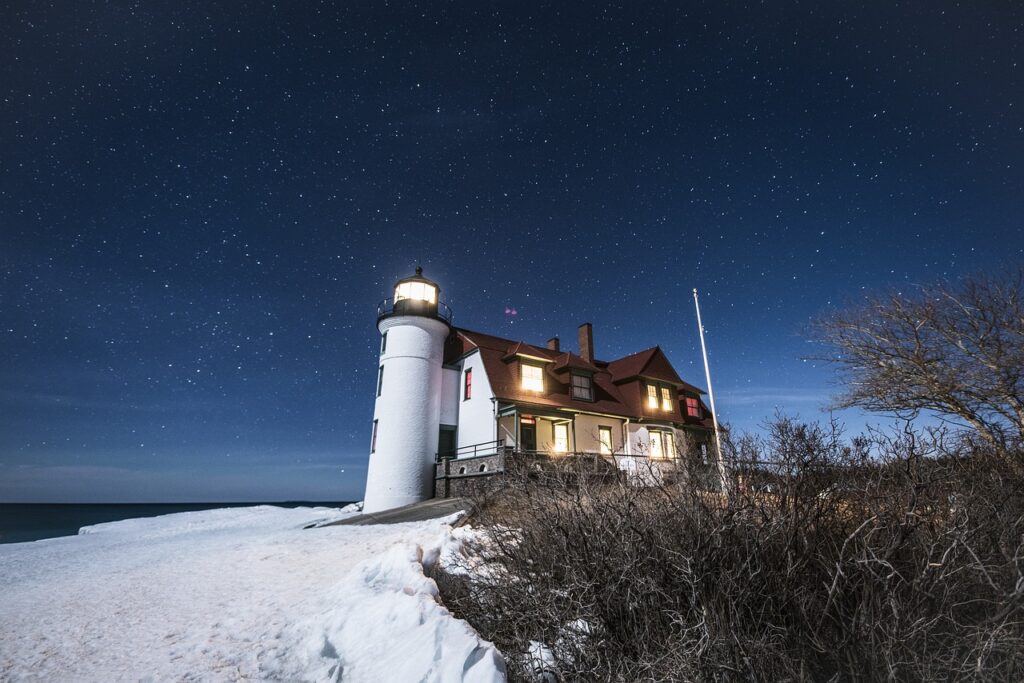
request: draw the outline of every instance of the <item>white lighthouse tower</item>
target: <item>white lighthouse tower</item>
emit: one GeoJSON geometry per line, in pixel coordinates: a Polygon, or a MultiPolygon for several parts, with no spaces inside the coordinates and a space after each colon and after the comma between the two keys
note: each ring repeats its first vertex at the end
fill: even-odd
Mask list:
{"type": "Polygon", "coordinates": [[[363,512],[387,510],[427,499],[432,495],[435,453],[438,444],[444,343],[450,332],[451,313],[447,306],[440,302],[438,285],[422,276],[422,268],[416,267],[416,275],[397,281],[393,299],[385,299],[378,308],[377,326],[381,334],[381,347],[370,454],[363,512]]]}

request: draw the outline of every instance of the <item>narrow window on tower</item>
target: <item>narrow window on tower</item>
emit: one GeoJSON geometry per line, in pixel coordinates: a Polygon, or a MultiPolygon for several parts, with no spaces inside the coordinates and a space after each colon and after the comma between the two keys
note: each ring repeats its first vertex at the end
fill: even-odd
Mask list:
{"type": "Polygon", "coordinates": [[[605,426],[599,426],[599,435],[600,453],[603,455],[608,455],[612,454],[612,428],[605,426]]]}
{"type": "Polygon", "coordinates": [[[384,368],[382,364],[379,369],[377,384],[377,397],[381,396],[382,391],[383,379],[383,372],[384,368]]]}
{"type": "Polygon", "coordinates": [[[647,390],[648,406],[653,409],[658,409],[658,398],[657,387],[653,384],[647,384],[647,390]]]}
{"type": "Polygon", "coordinates": [[[384,354],[386,350],[387,336],[387,330],[382,335],[382,339],[381,343],[380,354],[384,354]]]}
{"type": "Polygon", "coordinates": [[[378,423],[379,421],[375,419],[373,422],[372,430],[371,443],[371,453],[374,453],[376,449],[377,436],[378,432],[378,423]]]}
{"type": "Polygon", "coordinates": [[[661,386],[662,406],[663,411],[671,411],[673,408],[670,387],[661,386]]]}
{"type": "Polygon", "coordinates": [[[464,400],[468,400],[471,398],[472,390],[472,368],[465,369],[464,378],[464,400]]]}

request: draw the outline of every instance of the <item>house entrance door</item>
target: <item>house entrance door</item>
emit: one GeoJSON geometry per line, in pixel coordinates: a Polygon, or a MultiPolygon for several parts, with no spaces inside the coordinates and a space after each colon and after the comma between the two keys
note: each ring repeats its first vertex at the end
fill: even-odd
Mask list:
{"type": "Polygon", "coordinates": [[[524,424],[526,423],[520,425],[521,439],[520,450],[527,451],[536,451],[536,424],[524,424]]]}

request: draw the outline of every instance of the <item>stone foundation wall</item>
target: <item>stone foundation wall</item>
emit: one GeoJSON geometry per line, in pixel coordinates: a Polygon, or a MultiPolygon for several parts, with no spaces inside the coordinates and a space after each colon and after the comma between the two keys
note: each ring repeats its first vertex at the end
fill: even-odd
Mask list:
{"type": "MultiPolygon", "coordinates": [[[[459,459],[446,460],[435,464],[434,498],[469,497],[484,495],[500,487],[507,467],[517,472],[528,467],[531,476],[543,476],[546,471],[558,471],[566,456],[553,456],[537,453],[520,453],[508,451],[500,453],[459,459]]],[[[595,454],[583,454],[579,456],[593,461],[593,471],[587,476],[606,477],[624,477],[636,484],[649,486],[674,483],[687,475],[678,460],[657,460],[641,456],[599,456],[595,454]]]]}
{"type": "Polygon", "coordinates": [[[446,460],[435,464],[435,485],[434,498],[473,496],[485,493],[500,484],[500,476],[504,471],[505,454],[501,453],[466,458],[446,460]]]}

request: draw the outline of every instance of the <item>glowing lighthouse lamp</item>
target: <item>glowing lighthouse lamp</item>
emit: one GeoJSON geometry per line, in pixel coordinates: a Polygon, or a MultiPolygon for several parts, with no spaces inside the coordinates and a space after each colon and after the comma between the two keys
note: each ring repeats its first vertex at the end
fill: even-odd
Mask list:
{"type": "Polygon", "coordinates": [[[417,267],[415,275],[398,281],[394,287],[394,299],[386,299],[378,306],[377,325],[382,338],[364,507],[364,512],[387,510],[427,499],[432,495],[434,472],[434,455],[438,441],[444,341],[450,333],[451,311],[439,299],[439,286],[422,275],[422,268],[417,267]]]}

